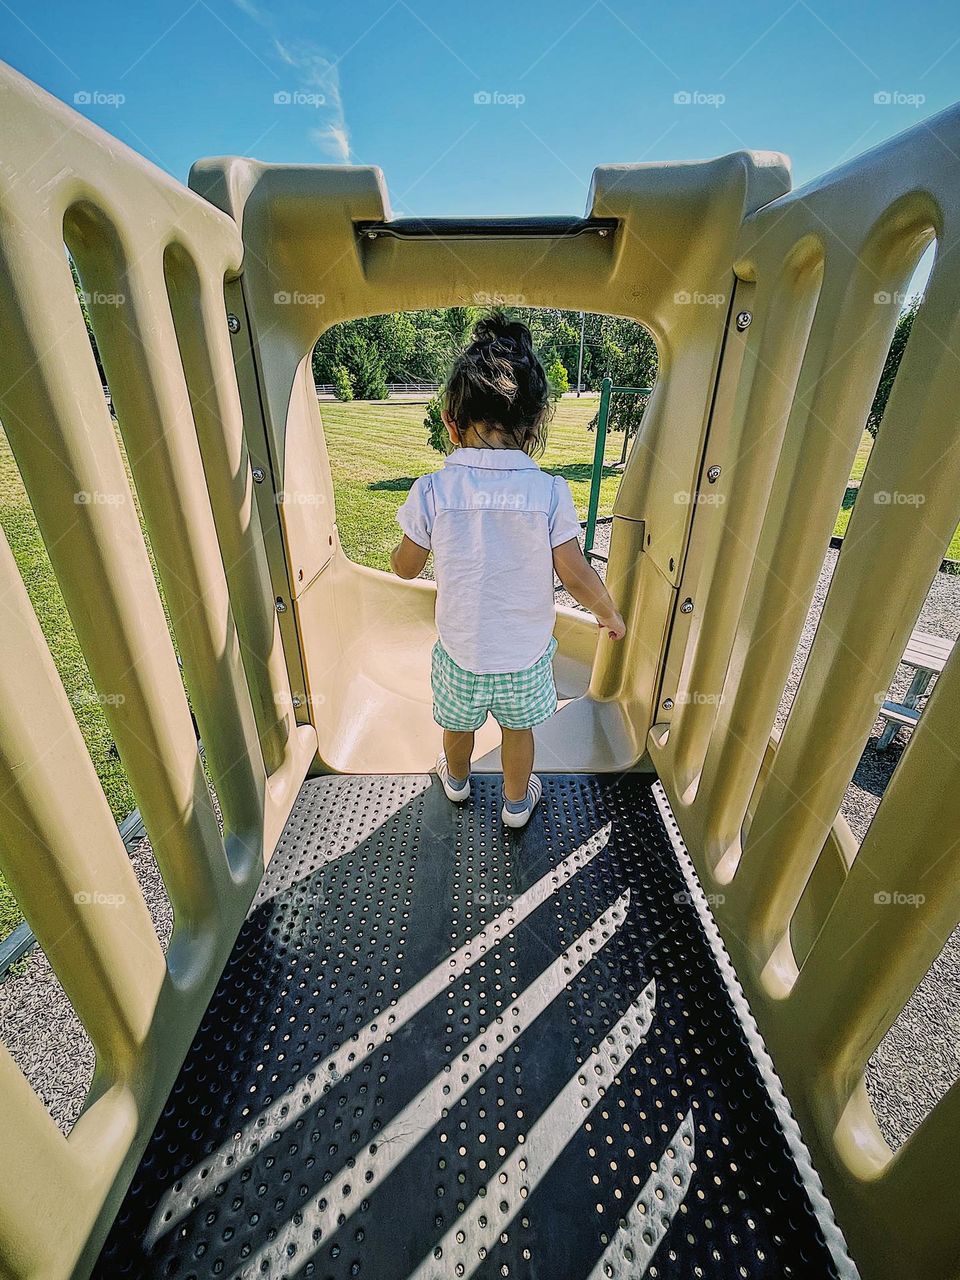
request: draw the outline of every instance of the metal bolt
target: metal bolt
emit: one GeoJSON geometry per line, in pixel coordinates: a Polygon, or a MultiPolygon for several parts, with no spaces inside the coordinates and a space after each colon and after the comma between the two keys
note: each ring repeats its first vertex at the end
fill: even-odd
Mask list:
{"type": "Polygon", "coordinates": [[[372,230],[367,232],[367,238],[373,240],[377,239],[377,232],[372,230]]]}
{"type": "Polygon", "coordinates": [[[276,602],[276,611],[281,614],[287,611],[287,607],[285,603],[281,597],[277,597],[276,602]]]}
{"type": "Polygon", "coordinates": [[[672,710],[674,706],[674,702],[672,698],[666,698],[662,703],[662,708],[667,711],[672,710]]]}
{"type": "Polygon", "coordinates": [[[265,478],[265,472],[263,468],[257,467],[252,468],[252,478],[256,484],[262,484],[265,478]]]}
{"type": "Polygon", "coordinates": [[[241,325],[238,316],[233,313],[228,313],[227,320],[228,329],[231,334],[235,334],[239,333],[241,325]]]}
{"type": "Polygon", "coordinates": [[[598,234],[602,237],[607,237],[609,233],[607,228],[600,228],[598,234]]]}
{"type": "Polygon", "coordinates": [[[680,612],[684,614],[689,614],[693,612],[694,604],[691,598],[687,597],[680,606],[680,612]]]}
{"type": "Polygon", "coordinates": [[[294,708],[299,708],[303,706],[303,701],[300,696],[295,694],[292,698],[292,704],[294,708]]]}
{"type": "Polygon", "coordinates": [[[738,313],[736,320],[736,327],[741,333],[750,326],[753,317],[751,312],[745,310],[738,313]]]}
{"type": "Polygon", "coordinates": [[[706,473],[708,481],[712,484],[721,476],[721,467],[718,465],[713,465],[708,468],[706,473]]]}

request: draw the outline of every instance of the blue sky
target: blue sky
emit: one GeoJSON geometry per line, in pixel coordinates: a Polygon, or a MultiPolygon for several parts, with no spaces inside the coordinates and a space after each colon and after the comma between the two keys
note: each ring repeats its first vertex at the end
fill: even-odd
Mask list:
{"type": "Polygon", "coordinates": [[[182,180],[194,158],[216,154],[245,154],[267,161],[372,163],[384,169],[395,214],[581,213],[596,163],[701,158],[747,147],[781,150],[793,158],[795,186],[947,106],[960,94],[960,6],[935,0],[834,3],[787,0],[640,5],[622,0],[458,3],[391,0],[306,6],[291,0],[177,0],[144,6],[127,0],[0,1],[1,57],[69,104],[81,95],[80,111],[182,180]]]}

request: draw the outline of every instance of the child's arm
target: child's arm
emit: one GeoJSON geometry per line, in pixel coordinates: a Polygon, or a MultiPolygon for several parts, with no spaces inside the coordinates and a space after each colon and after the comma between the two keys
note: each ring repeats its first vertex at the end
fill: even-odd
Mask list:
{"type": "Polygon", "coordinates": [[[391,553],[390,560],[392,571],[402,579],[415,579],[424,567],[431,548],[431,533],[435,512],[431,477],[427,475],[419,478],[413,482],[406,499],[397,511],[397,521],[404,536],[391,553]]]}
{"type": "Polygon", "coordinates": [[[601,629],[606,631],[612,640],[623,639],[626,629],[623,620],[601,579],[585,559],[578,540],[574,538],[553,548],[553,562],[555,571],[566,590],[580,605],[594,614],[601,629]]]}
{"type": "Polygon", "coordinates": [[[405,534],[400,542],[391,553],[390,561],[393,572],[398,576],[404,579],[414,579],[419,575],[425,565],[430,550],[420,546],[405,534]]]}

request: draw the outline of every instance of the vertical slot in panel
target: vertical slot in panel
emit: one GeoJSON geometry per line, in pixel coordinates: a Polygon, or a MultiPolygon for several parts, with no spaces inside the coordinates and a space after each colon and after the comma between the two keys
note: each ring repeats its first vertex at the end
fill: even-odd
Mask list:
{"type": "Polygon", "coordinates": [[[294,731],[292,704],[253,481],[227,327],[222,288],[208,268],[199,269],[182,245],[169,245],[163,258],[166,286],[224,566],[247,681],[267,772],[272,774],[282,763],[288,740],[294,731]]]}
{"type": "MultiPolygon", "coordinates": [[[[725,417],[714,422],[704,463],[722,465],[718,480],[701,485],[707,502],[696,510],[688,562],[697,581],[683,580],[680,596],[690,595],[699,606],[693,612],[677,689],[666,758],[674,772],[673,784],[682,803],[691,805],[724,692],[725,680],[749,578],[821,286],[823,265],[821,247],[815,237],[804,237],[787,255],[783,266],[760,279],[752,303],[752,324],[741,334],[732,314],[727,359],[735,362],[735,344],[744,344],[743,362],[734,372],[735,381],[718,400],[716,413],[725,417]]],[[[733,312],[744,311],[740,292],[733,312]]]]}
{"type": "Polygon", "coordinates": [[[150,1026],[165,968],[163,955],[119,835],[5,539],[0,539],[0,596],[7,660],[0,668],[0,867],[97,1050],[98,1070],[109,1080],[128,1078],[150,1026]]]}
{"type": "Polygon", "coordinates": [[[258,850],[265,777],[198,446],[162,272],[162,250],[132,262],[117,232],[90,206],[73,206],[66,221],[67,239],[83,281],[98,285],[98,297],[123,299],[119,304],[91,305],[91,318],[110,383],[118,419],[184,661],[184,670],[228,834],[227,850],[239,869],[258,850]]]}
{"type": "Polygon", "coordinates": [[[870,456],[799,687],[757,804],[736,878],[752,919],[751,942],[763,965],[783,940],[779,974],[768,976],[775,985],[792,980],[785,931],[837,814],[928,591],[960,518],[960,456],[946,447],[955,430],[954,405],[960,392],[960,377],[954,357],[947,355],[942,336],[957,330],[957,317],[945,276],[939,289],[935,273],[933,289],[909,342],[884,422],[870,456]],[[901,494],[910,501],[884,501],[901,494]]]}
{"type": "Polygon", "coordinates": [[[62,243],[61,227],[23,229],[15,219],[0,220],[0,290],[7,302],[7,339],[0,352],[4,388],[0,413],[73,623],[157,855],[185,944],[192,931],[217,919],[226,863],[180,677],[131,494],[62,243]]]}
{"type": "Polygon", "coordinates": [[[726,685],[729,691],[718,711],[716,727],[705,761],[697,800],[710,815],[708,841],[710,862],[735,866],[740,850],[740,831],[765,757],[778,706],[816,584],[896,319],[887,312],[878,316],[874,299],[878,280],[900,291],[909,279],[920,249],[908,257],[902,243],[892,244],[882,229],[865,244],[855,265],[840,256],[831,272],[829,253],[825,276],[746,593],[726,685]],[[857,334],[857,360],[851,360],[851,334],[857,334]],[[853,279],[840,273],[849,265],[853,279]]]}

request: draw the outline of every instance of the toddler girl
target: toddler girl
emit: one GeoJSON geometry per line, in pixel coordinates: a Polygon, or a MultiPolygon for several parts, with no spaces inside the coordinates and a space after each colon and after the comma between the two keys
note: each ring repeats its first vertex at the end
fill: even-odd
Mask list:
{"type": "Polygon", "coordinates": [[[578,539],[580,528],[567,480],[543,472],[533,458],[544,448],[550,400],[548,382],[527,327],[495,313],[477,324],[471,344],[456,358],[443,394],[443,421],[454,448],[439,471],[418,478],[396,516],[404,536],[390,557],[394,572],[406,580],[418,576],[432,550],[437,588],[436,620],[439,637],[432,654],[433,713],[444,734],[437,770],[448,799],[459,803],[470,797],[470,766],[475,733],[492,713],[502,731],[503,823],[516,829],[525,825],[543,790],[533,770],[534,748],[533,727],[549,718],[558,707],[551,662],[555,651],[554,571],[575,600],[595,614],[600,628],[615,640],[625,635],[624,622],[599,577],[583,557],[578,539]]]}

